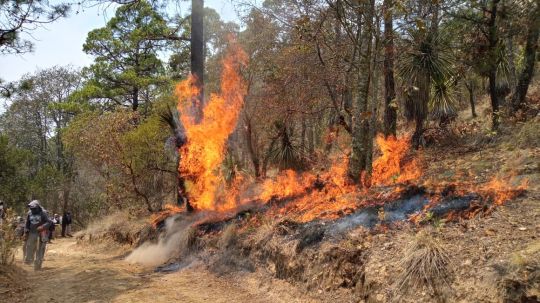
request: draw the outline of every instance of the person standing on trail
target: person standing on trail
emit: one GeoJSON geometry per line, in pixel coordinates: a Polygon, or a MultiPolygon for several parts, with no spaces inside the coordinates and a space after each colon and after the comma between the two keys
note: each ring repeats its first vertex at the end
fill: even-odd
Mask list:
{"type": "Polygon", "coordinates": [[[27,217],[25,227],[25,236],[26,248],[25,263],[28,264],[34,263],[34,270],[40,270],[41,268],[49,235],[49,229],[52,222],[50,221],[46,211],[42,207],[37,200],[34,200],[28,204],[29,211],[27,217]]]}
{"type": "Polygon", "coordinates": [[[49,229],[49,239],[48,243],[51,244],[52,244],[52,240],[54,239],[54,235],[55,229],[57,223],[54,216],[53,216],[49,218],[49,220],[51,223],[49,229]]]}
{"type": "Polygon", "coordinates": [[[70,237],[72,237],[71,232],[71,227],[72,219],[71,214],[69,211],[65,211],[62,218],[62,231],[61,233],[62,237],[66,237],[66,235],[70,237]]]}

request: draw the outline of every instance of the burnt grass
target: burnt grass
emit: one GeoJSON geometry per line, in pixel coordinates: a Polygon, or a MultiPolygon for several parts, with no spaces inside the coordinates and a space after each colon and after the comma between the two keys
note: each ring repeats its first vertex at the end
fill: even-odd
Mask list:
{"type": "MultiPolygon", "coordinates": [[[[339,218],[334,220],[317,220],[302,224],[286,218],[271,218],[269,209],[285,207],[299,197],[275,198],[265,205],[257,201],[244,208],[230,214],[208,214],[196,223],[200,247],[194,254],[210,271],[233,278],[246,274],[254,275],[264,283],[274,279],[286,280],[293,286],[304,290],[321,302],[537,302],[540,295],[540,224],[539,194],[540,174],[537,149],[516,150],[512,143],[514,131],[506,130],[508,134],[499,136],[486,143],[478,142],[477,135],[466,135],[461,149],[452,145],[433,147],[427,151],[424,160],[427,166],[424,176],[442,188],[431,191],[423,187],[410,184],[396,197],[367,204],[358,203],[355,208],[337,214],[339,218]],[[403,270],[399,261],[403,259],[404,250],[420,231],[429,231],[430,235],[439,240],[452,259],[452,275],[446,288],[433,293],[425,289],[409,289],[407,294],[395,289],[396,278],[403,270]],[[502,206],[494,207],[493,197],[473,191],[465,194],[458,184],[477,184],[486,182],[497,174],[515,175],[530,179],[529,190],[502,206]],[[232,224],[237,228],[234,244],[222,248],[218,244],[226,228],[232,224]]],[[[143,233],[147,239],[158,239],[163,229],[153,229],[143,233]]],[[[180,258],[179,264],[165,267],[165,271],[183,270],[184,264],[180,258]]],[[[188,220],[185,216],[176,220],[188,220]]]]}
{"type": "MultiPolygon", "coordinates": [[[[314,290],[338,294],[345,291],[352,298],[363,298],[367,300],[372,294],[373,283],[366,282],[366,265],[372,253],[371,249],[364,245],[362,239],[351,239],[349,233],[360,230],[364,239],[395,231],[419,228],[423,225],[429,225],[449,214],[453,214],[453,218],[459,218],[456,214],[465,214],[472,209],[489,210],[492,202],[477,194],[457,195],[453,188],[443,190],[439,193],[428,192],[425,188],[408,185],[395,200],[358,209],[353,213],[332,221],[318,220],[306,223],[301,223],[286,219],[262,226],[257,226],[257,216],[264,219],[264,213],[272,206],[256,204],[251,207],[226,216],[212,217],[198,222],[197,229],[202,244],[200,253],[206,256],[208,269],[219,275],[232,274],[236,272],[253,272],[260,268],[269,273],[271,277],[285,280],[303,287],[308,291],[314,290]],[[239,227],[234,244],[224,248],[215,245],[225,228],[233,223],[239,227]],[[410,216],[429,213],[429,218],[414,224],[408,221],[410,216]],[[437,203],[429,204],[434,197],[438,199],[437,203]]],[[[182,261],[156,269],[163,272],[181,270],[185,265],[182,261]]],[[[273,206],[285,205],[288,201],[275,200],[273,206]]]]}
{"type": "MultiPolygon", "coordinates": [[[[199,246],[188,259],[179,256],[178,261],[156,268],[157,272],[167,273],[183,270],[194,260],[201,260],[207,269],[219,276],[227,275],[233,278],[240,274],[251,274],[264,273],[261,279],[277,279],[284,280],[315,296],[320,302],[329,302],[337,300],[341,302],[389,302],[399,297],[399,302],[433,302],[437,301],[454,302],[461,294],[455,294],[460,284],[432,293],[422,290],[412,290],[412,295],[403,298],[394,292],[394,278],[401,270],[396,260],[400,260],[402,248],[411,241],[406,236],[425,229],[437,229],[438,237],[449,238],[443,230],[469,230],[475,231],[476,221],[493,216],[493,199],[474,193],[458,194],[453,184],[433,193],[422,187],[409,185],[394,199],[359,208],[347,215],[335,220],[317,220],[306,223],[297,222],[286,218],[268,222],[267,212],[271,207],[286,206],[289,201],[275,201],[273,206],[264,205],[255,203],[235,213],[223,214],[210,213],[204,214],[180,214],[175,220],[195,222],[199,246]],[[234,237],[224,246],[219,244],[232,224],[235,226],[234,237]],[[411,222],[410,217],[420,215],[422,219],[411,222]],[[472,211],[477,217],[469,220],[472,211]],[[421,292],[422,298],[414,297],[421,292]]],[[[529,298],[527,292],[536,281],[529,282],[523,278],[516,278],[509,263],[495,264],[486,261],[483,268],[497,268],[497,277],[487,290],[497,293],[491,296],[495,303],[500,298],[529,298]],[[501,288],[505,294],[498,294],[501,288]]],[[[162,228],[147,228],[141,231],[137,243],[148,241],[155,242],[167,233],[164,224],[162,228]]],[[[450,247],[465,240],[451,238],[447,242],[450,247]]],[[[466,301],[478,296],[468,293],[466,301]]],[[[460,254],[470,248],[457,248],[460,254]]],[[[540,269],[528,266],[536,273],[540,273],[540,269]]],[[[517,300],[504,302],[530,302],[517,300]]],[[[526,272],[525,276],[530,277],[532,273],[526,272]]],[[[479,245],[473,241],[469,246],[479,245]]],[[[464,260],[456,260],[458,264],[464,260]]]]}

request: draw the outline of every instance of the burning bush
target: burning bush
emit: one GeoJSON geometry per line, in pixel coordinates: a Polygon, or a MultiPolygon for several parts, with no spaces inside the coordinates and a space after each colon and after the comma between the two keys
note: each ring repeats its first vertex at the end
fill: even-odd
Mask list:
{"type": "Polygon", "coordinates": [[[422,174],[416,159],[406,161],[406,157],[411,149],[410,139],[406,136],[399,138],[391,136],[386,138],[380,134],[376,137],[376,141],[382,153],[382,155],[373,162],[372,184],[377,185],[382,185],[408,181],[417,180],[422,174]]]}

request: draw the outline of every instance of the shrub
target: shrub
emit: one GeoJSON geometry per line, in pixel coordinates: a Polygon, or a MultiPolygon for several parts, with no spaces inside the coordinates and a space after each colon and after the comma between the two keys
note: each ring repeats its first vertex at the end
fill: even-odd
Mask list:
{"type": "Polygon", "coordinates": [[[0,265],[7,266],[5,265],[10,265],[13,263],[17,247],[20,242],[15,233],[10,223],[12,221],[8,220],[4,220],[4,223],[0,225],[0,265]]]}

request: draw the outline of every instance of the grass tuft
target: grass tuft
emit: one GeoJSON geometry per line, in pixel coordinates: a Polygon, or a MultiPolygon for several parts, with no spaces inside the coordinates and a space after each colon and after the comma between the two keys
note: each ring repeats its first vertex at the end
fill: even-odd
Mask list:
{"type": "Polygon", "coordinates": [[[399,290],[404,290],[408,288],[419,289],[428,288],[434,295],[440,295],[441,287],[449,286],[449,278],[451,273],[450,266],[451,263],[449,255],[442,243],[437,239],[425,232],[420,232],[416,236],[406,248],[401,264],[403,271],[398,278],[397,283],[399,290]]]}
{"type": "Polygon", "coordinates": [[[223,231],[220,240],[219,238],[218,246],[219,248],[224,250],[230,248],[236,244],[238,239],[238,233],[236,224],[232,223],[228,225],[227,225],[223,231]]]}

